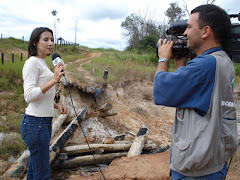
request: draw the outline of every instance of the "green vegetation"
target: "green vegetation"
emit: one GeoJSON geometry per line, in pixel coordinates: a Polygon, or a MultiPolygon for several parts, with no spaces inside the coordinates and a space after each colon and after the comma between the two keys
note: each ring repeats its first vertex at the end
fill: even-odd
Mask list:
{"type": "MultiPolygon", "coordinates": [[[[0,147],[0,158],[6,159],[11,155],[16,155],[23,151],[26,148],[20,136],[20,125],[23,114],[27,105],[24,100],[23,96],[22,79],[22,68],[26,59],[27,49],[27,42],[23,42],[12,38],[0,40],[0,44],[1,52],[5,53],[4,64],[0,64],[0,132],[8,133],[13,132],[17,134],[17,138],[16,138],[8,144],[8,140],[3,140],[0,147]],[[16,52],[15,57],[15,62],[12,63],[10,54],[16,52]],[[22,62],[20,60],[20,55],[21,51],[25,55],[22,62]]],[[[90,72],[96,79],[97,83],[103,83],[103,74],[104,70],[109,70],[108,79],[108,83],[113,84],[122,81],[138,79],[147,79],[153,81],[156,64],[157,59],[154,52],[151,51],[147,52],[142,52],[138,50],[126,51],[122,52],[112,49],[104,49],[100,48],[94,49],[88,49],[87,47],[71,46],[65,46],[58,49],[56,52],[60,54],[67,65],[66,70],[73,73],[75,77],[83,82],[85,82],[83,74],[76,72],[80,64],[76,59],[85,57],[88,52],[102,52],[101,56],[93,58],[90,63],[86,63],[82,67],[90,72]]],[[[239,84],[240,80],[239,76],[240,74],[240,64],[235,64],[235,69],[236,73],[235,84],[239,84]]],[[[52,71],[53,68],[51,56],[47,56],[46,62],[52,71]]],[[[176,69],[172,60],[170,66],[170,71],[175,71],[176,69]]],[[[235,158],[239,159],[239,155],[235,158]]]]}
{"type": "Polygon", "coordinates": [[[12,38],[2,39],[0,41],[0,48],[2,52],[6,52],[6,50],[10,50],[19,48],[20,49],[27,51],[27,46],[28,42],[20,40],[21,39],[17,39],[10,37],[12,38]]]}
{"type": "Polygon", "coordinates": [[[24,152],[22,151],[26,150],[26,146],[23,141],[21,137],[21,135],[17,134],[10,134],[12,135],[4,136],[4,138],[2,140],[0,148],[0,158],[3,159],[8,160],[8,157],[12,155],[16,156],[20,153],[18,152],[24,152]]]}
{"type": "MultiPolygon", "coordinates": [[[[16,133],[16,136],[10,140],[9,138],[5,138],[1,140],[0,151],[0,159],[8,159],[12,155],[16,156],[21,152],[26,149],[26,147],[20,135],[20,125],[25,109],[27,105],[24,100],[22,87],[23,83],[22,78],[22,70],[24,63],[27,58],[27,52],[28,42],[24,42],[20,40],[12,38],[0,40],[0,47],[1,51],[0,53],[4,53],[4,64],[0,63],[0,121],[0,133],[16,133]],[[12,55],[14,52],[14,62],[12,62],[12,55]],[[21,52],[23,55],[23,59],[21,62],[21,52]]],[[[88,49],[85,47],[65,46],[60,48],[55,52],[60,54],[65,63],[67,63],[75,60],[75,59],[84,57],[83,53],[88,49]]],[[[46,62],[53,71],[53,66],[51,56],[46,57],[46,62]]]]}
{"type": "Polygon", "coordinates": [[[92,59],[91,63],[85,64],[83,66],[84,69],[86,69],[92,73],[98,83],[103,83],[103,78],[102,80],[104,70],[108,70],[109,72],[108,77],[108,81],[110,84],[125,80],[134,79],[149,79],[153,79],[153,75],[156,67],[157,66],[151,63],[150,62],[150,58],[147,57],[147,55],[140,55],[135,53],[127,52],[124,53],[120,52],[105,52],[99,57],[97,57],[92,59]]]}
{"type": "Polygon", "coordinates": [[[239,84],[240,82],[240,64],[234,64],[235,70],[235,86],[239,84]]]}

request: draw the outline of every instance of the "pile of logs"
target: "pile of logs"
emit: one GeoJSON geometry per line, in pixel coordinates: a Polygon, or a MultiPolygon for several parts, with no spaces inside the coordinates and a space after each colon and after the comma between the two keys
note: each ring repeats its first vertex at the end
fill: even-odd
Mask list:
{"type": "MultiPolygon", "coordinates": [[[[113,137],[106,138],[102,143],[96,144],[90,144],[87,140],[87,144],[78,145],[70,146],[65,146],[65,144],[72,135],[83,120],[89,118],[88,114],[89,114],[88,108],[84,108],[78,115],[64,130],[57,138],[55,138],[50,147],[50,164],[52,168],[71,168],[88,165],[108,164],[116,158],[124,156],[130,157],[140,155],[143,150],[150,151],[156,149],[156,144],[150,144],[146,143],[148,132],[149,134],[149,128],[143,125],[140,129],[135,138],[133,142],[128,141],[124,141],[125,134],[113,137]]],[[[23,176],[26,172],[30,154],[27,149],[18,160],[8,170],[5,175],[8,179],[15,178],[19,178],[23,176]]],[[[64,115],[60,115],[57,120],[55,120],[52,126],[52,138],[55,135],[64,122],[68,115],[66,114],[64,115]]],[[[99,109],[97,114],[103,117],[110,114],[114,115],[116,112],[111,111],[113,107],[109,104],[106,104],[99,109]]]]}
{"type": "MultiPolygon", "coordinates": [[[[81,166],[88,165],[105,164],[110,162],[117,158],[124,156],[130,157],[140,155],[142,152],[142,150],[147,151],[151,151],[156,149],[156,144],[150,144],[146,143],[146,138],[149,130],[146,126],[142,126],[140,129],[138,134],[133,142],[129,141],[115,141],[119,136],[114,137],[112,141],[108,141],[113,144],[87,144],[70,146],[64,147],[59,155],[53,163],[53,167],[60,168],[73,168],[81,166]]],[[[106,140],[102,142],[107,142],[106,140]]]]}

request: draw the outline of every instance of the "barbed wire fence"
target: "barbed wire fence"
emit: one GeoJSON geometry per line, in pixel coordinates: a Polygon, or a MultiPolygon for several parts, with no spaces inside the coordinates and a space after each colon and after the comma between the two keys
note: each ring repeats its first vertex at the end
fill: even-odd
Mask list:
{"type": "MultiPolygon", "coordinates": [[[[7,53],[6,52],[4,53],[5,52],[0,52],[1,54],[1,63],[3,66],[4,62],[4,61],[11,60],[13,64],[14,63],[16,59],[17,61],[16,56],[21,56],[20,57],[20,61],[23,61],[23,58],[25,58],[23,54],[23,53],[18,54],[16,55],[16,53],[10,53],[11,54],[10,56],[8,52],[8,56],[7,54],[6,56],[7,53]],[[9,58],[10,57],[12,58],[9,58]]],[[[67,41],[61,37],[59,37],[56,42],[58,43],[54,44],[54,53],[59,47],[70,46],[79,46],[79,44],[69,41],[67,41]]],[[[3,37],[3,33],[1,33],[1,36],[0,43],[3,43],[4,39],[16,39],[21,40],[22,43],[25,44],[23,43],[28,43],[28,41],[26,41],[25,42],[24,37],[23,35],[21,39],[13,37],[14,36],[8,37],[3,37]]],[[[29,58],[29,54],[28,53],[27,58],[29,58]]]]}

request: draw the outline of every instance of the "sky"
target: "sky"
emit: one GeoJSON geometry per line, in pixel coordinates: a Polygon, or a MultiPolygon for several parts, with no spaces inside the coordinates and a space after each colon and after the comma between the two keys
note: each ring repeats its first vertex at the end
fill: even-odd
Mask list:
{"type": "MultiPolygon", "coordinates": [[[[24,37],[25,42],[29,40],[32,31],[37,27],[47,27],[55,31],[56,29],[56,37],[62,37],[65,41],[75,42],[75,38],[78,44],[92,48],[111,48],[119,50],[122,50],[127,47],[127,39],[122,35],[124,31],[120,24],[132,13],[134,13],[142,15],[147,12],[154,19],[160,22],[166,20],[164,12],[169,8],[169,4],[173,2],[178,2],[179,7],[183,8],[184,1],[189,11],[190,11],[197,6],[206,3],[206,0],[143,0],[0,0],[0,33],[2,38],[15,37],[13,38],[21,39],[24,37]],[[51,14],[53,10],[57,11],[56,17],[51,14]]],[[[240,12],[239,0],[215,0],[215,4],[226,10],[230,14],[236,14],[240,12]]],[[[236,19],[232,22],[238,22],[236,19]]]]}

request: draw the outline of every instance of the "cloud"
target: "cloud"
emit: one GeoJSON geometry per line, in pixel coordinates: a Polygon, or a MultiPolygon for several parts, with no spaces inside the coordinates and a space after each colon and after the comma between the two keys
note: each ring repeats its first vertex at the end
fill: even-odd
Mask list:
{"type": "Polygon", "coordinates": [[[97,22],[101,20],[107,19],[111,19],[113,20],[117,19],[121,19],[125,17],[126,17],[127,13],[127,9],[120,9],[117,7],[110,7],[104,6],[100,8],[99,8],[95,6],[95,7],[86,13],[84,14],[83,18],[86,19],[97,22]]]}
{"type": "MultiPolygon", "coordinates": [[[[88,45],[91,47],[110,47],[120,49],[125,49],[127,40],[122,38],[122,34],[123,30],[120,23],[125,20],[126,17],[132,13],[139,13],[143,16],[148,12],[151,17],[156,21],[161,22],[164,20],[164,13],[169,6],[169,2],[175,2],[175,0],[168,1],[152,0],[121,0],[117,1],[113,0],[33,0],[1,0],[0,11],[0,33],[3,33],[3,37],[12,37],[19,38],[26,37],[23,39],[28,40],[33,29],[42,26],[48,27],[54,31],[54,22],[56,22],[56,28],[57,36],[63,38],[67,41],[75,42],[75,29],[77,26],[76,33],[77,43],[84,45],[88,45]],[[52,10],[57,10],[57,15],[55,17],[51,14],[52,10]],[[60,19],[59,23],[56,19],[60,19]]],[[[238,0],[217,0],[216,4],[231,13],[238,13],[239,9],[238,4],[238,0]]],[[[190,0],[185,0],[188,6],[189,11],[203,3],[190,0]]],[[[180,6],[183,8],[183,1],[177,0],[180,6]]]]}

